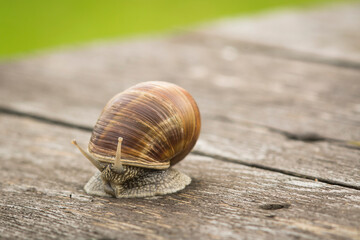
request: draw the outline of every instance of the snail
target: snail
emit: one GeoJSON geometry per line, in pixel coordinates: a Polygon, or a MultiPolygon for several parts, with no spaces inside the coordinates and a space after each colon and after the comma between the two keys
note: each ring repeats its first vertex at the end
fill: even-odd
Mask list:
{"type": "Polygon", "coordinates": [[[99,170],[88,182],[84,188],[87,193],[91,195],[106,196],[120,198],[143,197],[168,194],[183,190],[191,181],[191,177],[171,167],[186,157],[193,148],[200,134],[201,122],[199,109],[193,97],[184,89],[174,84],[166,82],[145,82],[136,85],[116,95],[107,103],[95,125],[86,151],[73,140],[72,142],[89,161],[99,170]]]}

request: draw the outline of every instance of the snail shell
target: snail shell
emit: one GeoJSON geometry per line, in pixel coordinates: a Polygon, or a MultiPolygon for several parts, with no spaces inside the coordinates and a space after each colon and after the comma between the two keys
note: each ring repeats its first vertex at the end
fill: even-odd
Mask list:
{"type": "Polygon", "coordinates": [[[124,165],[155,169],[166,169],[182,160],[193,148],[199,136],[201,126],[200,113],[195,101],[187,91],[177,85],[165,82],[145,82],[136,85],[114,96],[107,104],[103,110],[94,128],[87,150],[101,162],[106,163],[113,163],[116,155],[117,146],[119,137],[123,138],[121,154],[121,163],[124,165]]]}

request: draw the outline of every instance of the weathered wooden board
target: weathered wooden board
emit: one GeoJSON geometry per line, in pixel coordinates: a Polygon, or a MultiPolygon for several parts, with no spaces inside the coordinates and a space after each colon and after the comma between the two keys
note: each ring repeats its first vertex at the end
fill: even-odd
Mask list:
{"type": "Polygon", "coordinates": [[[2,115],[0,119],[0,165],[0,238],[9,239],[80,239],[224,239],[358,239],[360,235],[360,191],[293,177],[205,157],[190,155],[176,168],[189,174],[193,179],[192,184],[180,193],[165,196],[142,199],[112,199],[87,196],[82,189],[87,180],[93,174],[94,169],[69,142],[75,136],[80,142],[84,142],[90,137],[88,132],[38,122],[30,119],[6,116],[2,115]]]}
{"type": "Polygon", "coordinates": [[[244,20],[228,22],[172,37],[88,46],[81,49],[71,49],[0,65],[0,238],[69,239],[144,239],[360,239],[360,156],[359,151],[360,129],[360,58],[358,25],[360,6],[355,4],[295,14],[270,15],[253,21],[244,20]],[[151,80],[162,80],[176,83],[189,90],[199,103],[203,119],[202,135],[193,153],[176,167],[193,177],[192,185],[179,193],[166,196],[142,199],[113,199],[92,197],[85,194],[82,188],[95,170],[69,142],[75,136],[84,146],[89,139],[90,131],[106,101],[116,93],[136,83],[151,80]],[[318,178],[319,181],[311,181],[304,178],[318,178]]]}
{"type": "Polygon", "coordinates": [[[200,139],[195,148],[195,153],[202,155],[220,158],[228,161],[241,163],[293,175],[300,175],[307,178],[316,178],[321,181],[354,187],[360,190],[360,156],[359,149],[344,148],[344,147],[324,141],[322,142],[307,142],[290,140],[279,134],[275,134],[266,128],[233,124],[225,124],[220,121],[206,120],[204,123],[203,131],[200,139]]]}
{"type": "Polygon", "coordinates": [[[326,7],[306,10],[290,11],[283,10],[252,16],[253,17],[225,19],[204,28],[203,32],[214,37],[223,37],[246,43],[258,44],[294,50],[299,54],[298,57],[309,55],[317,59],[335,63],[348,63],[350,67],[352,62],[358,66],[360,63],[360,5],[358,1],[353,1],[350,5],[349,1],[345,4],[338,3],[326,7]]]}
{"type": "Polygon", "coordinates": [[[202,136],[196,150],[203,154],[230,158],[234,161],[256,164],[285,171],[350,185],[360,188],[360,155],[355,146],[348,143],[360,140],[360,71],[326,64],[315,64],[311,62],[266,56],[246,51],[232,41],[219,38],[209,38],[200,34],[190,34],[165,39],[145,40],[126,43],[117,43],[58,53],[6,64],[0,65],[0,101],[3,106],[27,113],[37,114],[50,118],[90,127],[94,124],[104,104],[116,93],[140,81],[157,80],[165,80],[179,84],[189,90],[195,97],[199,103],[203,118],[202,136]],[[323,142],[313,143],[288,141],[289,134],[306,133],[316,133],[322,136],[323,142]],[[344,144],[354,148],[344,148],[344,144]]]}
{"type": "Polygon", "coordinates": [[[170,81],[179,84],[187,89],[194,95],[206,117],[216,117],[227,118],[239,124],[245,121],[291,132],[316,132],[328,138],[335,138],[347,141],[360,139],[359,80],[360,72],[353,69],[346,69],[330,66],[255,55],[239,52],[231,46],[227,40],[219,39],[208,39],[191,34],[186,37],[182,36],[166,39],[117,44],[94,47],[76,51],[61,52],[49,55],[0,66],[1,104],[22,111],[50,115],[56,118],[79,124],[88,124],[93,125],[100,109],[109,98],[118,92],[138,82],[156,80],[170,81]],[[229,46],[237,57],[231,61],[226,58],[229,46]],[[57,112],[51,112],[52,108],[57,108],[57,112]],[[86,111],[86,116],[82,115],[86,111]]]}

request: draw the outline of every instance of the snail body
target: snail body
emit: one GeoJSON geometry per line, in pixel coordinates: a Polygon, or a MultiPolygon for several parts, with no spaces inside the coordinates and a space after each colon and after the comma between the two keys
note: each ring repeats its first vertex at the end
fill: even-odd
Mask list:
{"type": "Polygon", "coordinates": [[[177,85],[165,82],[145,82],[136,85],[114,96],[105,106],[93,130],[88,147],[88,152],[79,147],[74,139],[72,143],[77,146],[84,156],[90,160],[100,171],[93,176],[85,186],[85,191],[89,194],[104,196],[123,197],[141,197],[159,195],[171,193],[181,190],[192,181],[189,177],[171,167],[183,159],[193,148],[199,136],[201,126],[200,113],[195,101],[187,91],[177,85]]]}

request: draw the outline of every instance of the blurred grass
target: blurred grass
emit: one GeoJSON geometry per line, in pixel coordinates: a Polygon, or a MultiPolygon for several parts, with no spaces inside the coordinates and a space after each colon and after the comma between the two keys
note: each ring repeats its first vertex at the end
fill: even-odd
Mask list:
{"type": "Polygon", "coordinates": [[[170,30],[181,26],[185,26],[226,16],[252,13],[262,10],[286,6],[295,6],[306,7],[325,2],[338,2],[342,0],[256,0],[247,1],[233,0],[183,0],[179,1],[173,0],[106,0],[102,1],[86,0],[0,0],[0,58],[7,58],[41,49],[64,45],[75,44],[97,40],[146,33],[150,33],[170,30]]]}

